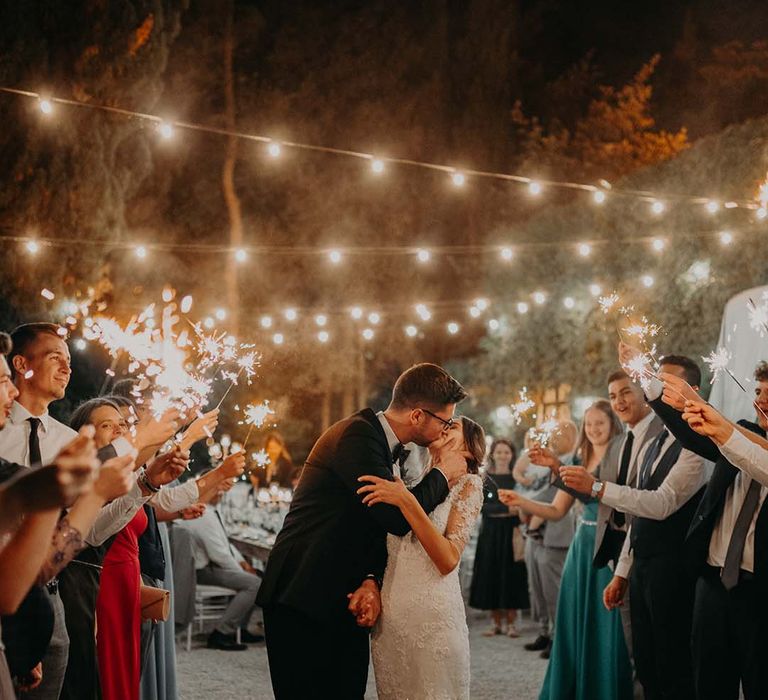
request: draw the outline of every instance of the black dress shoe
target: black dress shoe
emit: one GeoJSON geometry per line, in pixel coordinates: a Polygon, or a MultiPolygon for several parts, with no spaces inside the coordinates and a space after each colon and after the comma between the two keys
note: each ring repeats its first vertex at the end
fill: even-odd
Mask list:
{"type": "Polygon", "coordinates": [[[240,642],[247,644],[254,644],[264,642],[265,638],[264,635],[258,634],[253,634],[247,630],[241,629],[240,638],[240,642]]]}
{"type": "Polygon", "coordinates": [[[549,659],[551,654],[552,646],[552,641],[550,640],[547,646],[540,654],[540,658],[545,659],[549,659]]]}
{"type": "Polygon", "coordinates": [[[209,635],[207,642],[207,648],[228,651],[239,651],[246,650],[248,647],[243,643],[236,643],[234,635],[226,635],[215,630],[209,635]]]}
{"type": "Polygon", "coordinates": [[[550,643],[550,639],[549,636],[539,635],[534,642],[529,643],[524,645],[524,649],[530,651],[542,651],[546,649],[550,643]]]}

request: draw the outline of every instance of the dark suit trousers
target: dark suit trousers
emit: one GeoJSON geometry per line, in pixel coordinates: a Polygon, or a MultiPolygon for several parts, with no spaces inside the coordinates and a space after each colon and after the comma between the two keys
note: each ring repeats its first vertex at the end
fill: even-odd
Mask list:
{"type": "Polygon", "coordinates": [[[363,700],[367,682],[369,659],[369,635],[367,630],[356,626],[351,614],[349,620],[341,620],[339,625],[324,624],[297,610],[281,605],[276,605],[263,608],[263,614],[269,665],[275,700],[363,700]]]}
{"type": "Polygon", "coordinates": [[[721,582],[718,569],[708,567],[697,580],[694,607],[692,638],[692,650],[697,696],[700,700],[736,700],[739,696],[739,683],[741,679],[745,700],[765,700],[768,696],[768,664],[765,659],[768,646],[768,605],[753,580],[742,581],[730,591],[726,591],[721,582]]]}
{"type": "Polygon", "coordinates": [[[634,659],[637,676],[642,685],[646,700],[693,700],[695,696],[691,663],[690,642],[694,582],[685,574],[678,553],[645,558],[635,556],[630,578],[632,597],[630,609],[634,659]]]}

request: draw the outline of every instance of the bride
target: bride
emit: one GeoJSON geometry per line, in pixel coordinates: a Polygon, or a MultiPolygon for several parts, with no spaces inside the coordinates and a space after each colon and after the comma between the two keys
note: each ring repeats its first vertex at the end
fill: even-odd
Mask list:
{"type": "Polygon", "coordinates": [[[460,451],[467,458],[468,472],[453,485],[447,498],[428,517],[399,478],[389,481],[373,476],[359,478],[372,484],[359,490],[366,495],[363,501],[369,505],[382,502],[398,506],[413,530],[405,537],[387,536],[388,561],[381,591],[382,612],[372,635],[372,652],[378,696],[382,700],[456,700],[469,698],[470,686],[469,642],[465,611],[458,575],[458,565],[482,506],[482,480],[478,473],[486,452],[484,431],[478,424],[463,417],[429,448],[433,455],[438,448],[460,451]]]}

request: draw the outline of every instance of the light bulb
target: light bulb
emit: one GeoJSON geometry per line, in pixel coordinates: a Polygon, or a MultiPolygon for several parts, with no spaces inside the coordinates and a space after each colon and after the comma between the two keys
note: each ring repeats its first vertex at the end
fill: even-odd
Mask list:
{"type": "Polygon", "coordinates": [[[326,325],[327,323],[327,316],[323,314],[319,314],[315,316],[315,321],[316,325],[322,327],[326,325]]]}
{"type": "Polygon", "coordinates": [[[606,195],[604,191],[600,190],[595,190],[593,193],[593,201],[597,204],[603,204],[606,199],[606,195]]]}
{"type": "Polygon", "coordinates": [[[209,330],[213,328],[215,324],[214,319],[210,317],[206,317],[203,321],[204,328],[209,329],[209,330]]]}
{"type": "Polygon", "coordinates": [[[707,212],[711,214],[715,214],[720,208],[720,203],[714,200],[710,200],[705,205],[707,212]]]}
{"type": "Polygon", "coordinates": [[[511,261],[514,256],[514,252],[512,248],[508,247],[503,247],[500,251],[500,255],[503,261],[511,261]]]}
{"type": "Polygon", "coordinates": [[[465,183],[466,179],[464,174],[460,172],[455,172],[451,175],[451,179],[454,186],[458,187],[462,187],[465,183]]]}
{"type": "Polygon", "coordinates": [[[272,317],[268,315],[263,315],[260,320],[260,324],[264,329],[268,329],[272,327],[273,321],[272,317]]]}
{"type": "Polygon", "coordinates": [[[517,309],[518,313],[522,314],[526,314],[529,310],[529,305],[525,302],[518,302],[517,305],[517,309]]]}
{"type": "Polygon", "coordinates": [[[471,306],[469,310],[469,314],[474,318],[477,318],[481,316],[482,312],[480,309],[475,306],[471,306]]]}
{"type": "Polygon", "coordinates": [[[275,333],[272,339],[274,344],[277,345],[282,345],[284,342],[284,337],[282,333],[275,333]]]}
{"type": "Polygon", "coordinates": [[[74,344],[75,348],[79,351],[82,351],[86,349],[87,345],[86,341],[84,339],[80,338],[76,340],[75,339],[74,344]]]}
{"type": "Polygon", "coordinates": [[[371,161],[371,170],[376,174],[380,174],[384,172],[385,166],[384,162],[381,159],[375,158],[371,161]]]}
{"type": "Polygon", "coordinates": [[[342,255],[340,251],[336,250],[332,250],[328,252],[328,257],[331,263],[336,264],[340,263],[342,259],[342,255]]]}
{"type": "Polygon", "coordinates": [[[528,193],[534,196],[540,195],[542,191],[542,187],[540,183],[536,181],[531,181],[528,185],[528,193]]]}
{"type": "Polygon", "coordinates": [[[494,332],[500,329],[500,322],[496,319],[490,319],[488,322],[488,326],[489,330],[494,332]]]}
{"type": "Polygon", "coordinates": [[[734,238],[732,233],[728,231],[723,231],[719,234],[719,238],[722,245],[729,245],[733,242],[734,238]]]}
{"type": "Polygon", "coordinates": [[[25,242],[25,247],[28,252],[33,255],[39,252],[40,247],[38,242],[33,240],[25,242]]]}
{"type": "Polygon", "coordinates": [[[136,256],[140,259],[145,259],[147,256],[147,250],[145,246],[141,245],[135,247],[134,252],[136,256]]]}
{"type": "Polygon", "coordinates": [[[653,286],[655,282],[655,279],[650,275],[645,275],[641,277],[641,283],[647,288],[649,288],[653,286]]]}
{"type": "Polygon", "coordinates": [[[574,298],[570,296],[566,296],[563,300],[563,304],[565,308],[570,310],[574,308],[575,306],[575,302],[574,298]]]}
{"type": "Polygon", "coordinates": [[[267,146],[267,151],[270,157],[274,158],[278,158],[281,154],[281,145],[277,142],[271,140],[267,146]]]}
{"type": "Polygon", "coordinates": [[[376,312],[373,312],[368,315],[368,321],[372,324],[377,324],[380,322],[381,318],[380,314],[376,312]]]}
{"type": "Polygon", "coordinates": [[[651,205],[651,210],[654,214],[659,215],[663,213],[665,209],[665,203],[659,200],[654,200],[651,205]]]}
{"type": "Polygon", "coordinates": [[[217,308],[214,313],[217,319],[220,320],[225,320],[227,313],[225,309],[221,308],[217,308]]]}
{"type": "Polygon", "coordinates": [[[583,257],[587,257],[591,254],[592,249],[591,245],[587,243],[580,243],[578,246],[578,250],[579,254],[583,257]]]}
{"type": "Polygon", "coordinates": [[[235,260],[239,263],[244,263],[247,259],[247,250],[240,248],[235,251],[235,260]]]}
{"type": "Polygon", "coordinates": [[[360,320],[363,316],[363,312],[364,313],[362,308],[358,306],[351,308],[350,313],[351,317],[356,320],[360,320]]]}
{"type": "Polygon", "coordinates": [[[447,325],[447,329],[450,334],[453,335],[457,334],[459,332],[460,328],[459,324],[455,322],[449,322],[447,325]]]}
{"type": "Polygon", "coordinates": [[[295,321],[298,316],[298,311],[294,308],[286,308],[283,313],[286,320],[291,321],[295,321]]]}
{"type": "Polygon", "coordinates": [[[322,343],[326,343],[329,339],[329,333],[326,331],[320,331],[317,336],[319,341],[322,343]]]}
{"type": "Polygon", "coordinates": [[[768,210],[763,205],[756,210],[756,214],[757,218],[761,220],[765,219],[768,214],[768,210]]]}
{"type": "Polygon", "coordinates": [[[419,249],[417,252],[417,257],[418,261],[422,263],[426,263],[430,261],[431,256],[429,251],[425,249],[419,249]]]}
{"type": "Polygon", "coordinates": [[[362,331],[362,337],[366,340],[372,340],[375,334],[373,330],[369,328],[367,328],[362,331]]]}
{"type": "Polygon", "coordinates": [[[656,238],[652,240],[651,246],[654,251],[658,253],[662,252],[666,246],[666,241],[660,238],[656,238]]]}
{"type": "Polygon", "coordinates": [[[599,284],[595,283],[593,283],[589,285],[589,291],[592,296],[595,297],[599,296],[602,292],[602,288],[599,284]]]}
{"type": "Polygon", "coordinates": [[[479,298],[475,300],[474,305],[476,307],[480,310],[483,311],[487,310],[489,306],[489,301],[484,298],[479,298]]]}
{"type": "Polygon", "coordinates": [[[174,133],[173,127],[170,123],[166,122],[161,122],[158,126],[158,131],[161,137],[165,139],[169,139],[173,137],[174,133]]]}
{"type": "Polygon", "coordinates": [[[406,325],[405,331],[406,335],[410,337],[414,337],[418,334],[418,330],[416,326],[412,325],[408,325],[407,327],[406,325]]]}
{"type": "Polygon", "coordinates": [[[53,111],[52,103],[47,99],[43,98],[39,100],[39,107],[41,112],[46,115],[50,115],[53,111]]]}
{"type": "Polygon", "coordinates": [[[532,295],[533,299],[536,304],[541,305],[545,303],[546,299],[546,294],[541,291],[537,291],[532,295]]]}

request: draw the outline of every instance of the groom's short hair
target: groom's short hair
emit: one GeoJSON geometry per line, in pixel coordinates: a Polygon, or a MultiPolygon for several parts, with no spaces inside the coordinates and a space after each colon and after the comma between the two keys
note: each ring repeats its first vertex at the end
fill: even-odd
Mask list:
{"type": "Polygon", "coordinates": [[[460,383],[438,365],[427,363],[422,363],[413,366],[401,374],[397,380],[393,390],[391,406],[395,408],[414,408],[426,405],[437,408],[461,402],[468,395],[460,383]]]}

